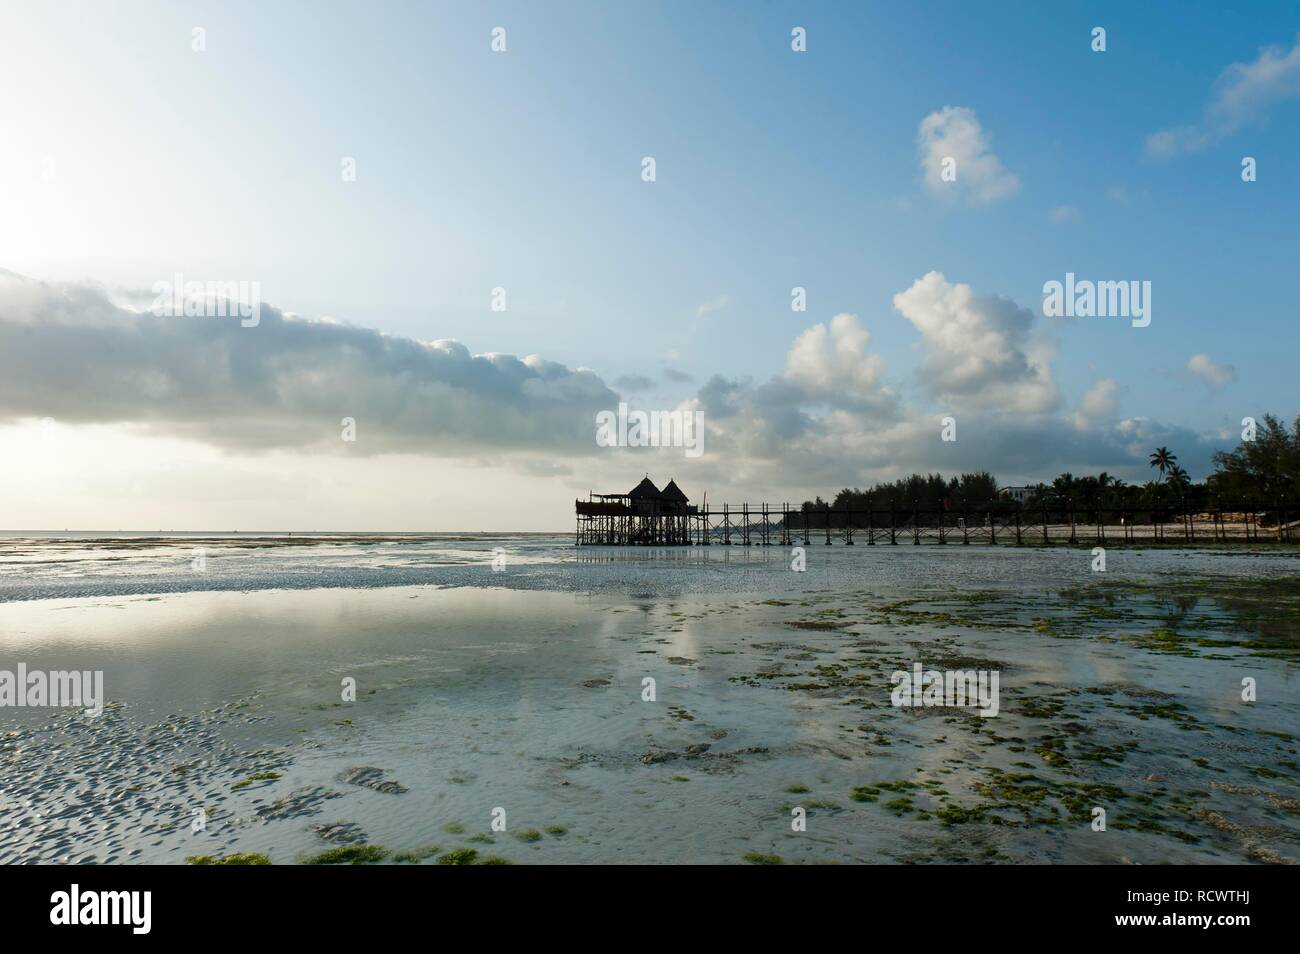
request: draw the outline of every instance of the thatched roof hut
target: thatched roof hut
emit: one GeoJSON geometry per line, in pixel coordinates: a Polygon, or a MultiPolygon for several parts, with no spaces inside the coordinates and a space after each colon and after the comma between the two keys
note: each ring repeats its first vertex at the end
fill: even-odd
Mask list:
{"type": "Polygon", "coordinates": [[[628,496],[634,500],[642,499],[653,500],[658,500],[662,496],[660,491],[650,479],[647,475],[638,485],[629,492],[628,496]]]}
{"type": "Polygon", "coordinates": [[[624,494],[590,494],[587,501],[575,500],[577,520],[577,542],[625,545],[685,545],[691,543],[691,534],[705,530],[696,518],[701,514],[672,479],[661,492],[647,474],[633,489],[624,494]]]}
{"type": "Polygon", "coordinates": [[[688,502],[688,498],[680,489],[673,479],[669,482],[661,493],[661,498],[666,501],[684,504],[688,502]]]}

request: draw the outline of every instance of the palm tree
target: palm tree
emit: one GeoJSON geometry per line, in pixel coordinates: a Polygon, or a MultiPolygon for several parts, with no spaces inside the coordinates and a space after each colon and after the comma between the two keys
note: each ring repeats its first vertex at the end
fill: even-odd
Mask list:
{"type": "Polygon", "coordinates": [[[1175,464],[1170,467],[1167,479],[1169,483],[1181,488],[1188,486],[1190,483],[1189,474],[1179,465],[1175,464]]]}
{"type": "Polygon", "coordinates": [[[1164,446],[1158,448],[1150,456],[1149,462],[1152,467],[1157,468],[1163,478],[1177,461],[1177,456],[1173,454],[1164,446]]]}
{"type": "Polygon", "coordinates": [[[1109,497],[1108,488],[1112,487],[1114,480],[1108,472],[1102,471],[1097,477],[1097,496],[1098,500],[1103,501],[1109,497]]]}

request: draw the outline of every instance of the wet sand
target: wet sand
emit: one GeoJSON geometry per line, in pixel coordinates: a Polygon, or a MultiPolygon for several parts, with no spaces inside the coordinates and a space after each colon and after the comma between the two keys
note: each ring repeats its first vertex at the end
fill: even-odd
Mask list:
{"type": "Polygon", "coordinates": [[[791,573],[784,549],[572,552],[559,541],[442,539],[400,549],[356,540],[327,556],[295,547],[214,565],[207,580],[169,592],[184,553],[145,552],[127,573],[84,564],[42,573],[0,570],[2,667],[103,669],[110,708],[95,720],[68,710],[0,708],[0,861],[172,861],[254,854],[287,864],[343,847],[346,857],[408,861],[824,863],[886,862],[1271,863],[1300,860],[1300,709],[1295,662],[1300,649],[1300,564],[1287,552],[1112,551],[1108,573],[1090,573],[1088,549],[808,548],[809,572],[791,573]],[[984,720],[969,709],[893,707],[889,674],[913,665],[1000,671],[1000,714],[984,720]],[[359,585],[276,586],[312,566],[326,578],[359,585]],[[488,563],[494,545],[512,554],[503,573],[488,563]],[[1244,677],[1258,682],[1257,701],[1241,701],[1244,677]],[[356,702],[341,701],[343,679],[356,679],[356,702]],[[794,808],[806,812],[806,832],[790,829],[794,808]],[[505,831],[492,832],[493,809],[505,809],[505,831]],[[655,701],[642,701],[645,678],[655,679],[655,701]],[[1097,807],[1106,809],[1106,831],[1091,826],[1097,807]],[[59,597],[68,584],[97,595],[59,597]]]}

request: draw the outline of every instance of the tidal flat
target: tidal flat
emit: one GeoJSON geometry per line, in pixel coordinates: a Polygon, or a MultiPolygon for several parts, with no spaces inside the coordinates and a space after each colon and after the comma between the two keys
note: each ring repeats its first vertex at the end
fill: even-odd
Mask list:
{"type": "Polygon", "coordinates": [[[267,864],[696,863],[1292,863],[1300,859],[1300,559],[1277,548],[1193,551],[1110,549],[1107,572],[1092,572],[1088,548],[808,546],[806,573],[791,572],[788,550],[776,547],[574,551],[562,537],[364,539],[279,546],[209,543],[205,572],[193,573],[186,541],[0,544],[0,668],[103,670],[107,707],[97,719],[69,710],[0,708],[0,862],[267,864]],[[1000,672],[999,714],[983,719],[972,708],[894,707],[890,675],[919,663],[928,669],[1000,672]],[[496,547],[509,556],[502,571],[490,565],[496,547]],[[796,808],[806,816],[806,831],[791,830],[796,808]],[[1254,701],[1243,700],[1243,680],[1254,680],[1254,701]]]}

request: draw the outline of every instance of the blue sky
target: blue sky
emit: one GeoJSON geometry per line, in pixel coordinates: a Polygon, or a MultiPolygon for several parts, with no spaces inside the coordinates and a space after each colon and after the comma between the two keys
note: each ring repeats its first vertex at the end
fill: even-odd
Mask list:
{"type": "MultiPolygon", "coordinates": [[[[1136,330],[1125,321],[1037,319],[1017,348],[1048,351],[1056,406],[980,408],[1070,417],[1100,380],[1115,382],[1097,427],[1141,418],[1156,436],[1184,436],[1194,477],[1203,477],[1210,444],[1247,414],[1296,413],[1293,364],[1300,76],[1286,61],[1300,34],[1300,3],[1254,3],[1238,9],[1214,3],[563,4],[61,4],[6,11],[0,41],[0,112],[12,118],[0,158],[0,267],[35,279],[143,289],[170,275],[258,280],[267,303],[308,318],[329,318],[420,340],[457,339],[473,353],[531,354],[614,381],[653,378],[635,397],[661,407],[692,400],[712,377],[761,384],[788,371],[792,343],[810,326],[853,313],[883,364],[880,380],[914,415],[974,412],[925,377],[926,347],[892,300],[930,272],[1037,313],[1043,282],[1065,276],[1152,281],[1153,323],[1136,330]],[[924,118],[950,106],[969,110],[1014,190],[989,202],[951,199],[923,183],[917,131],[924,118]],[[1144,145],[1159,129],[1207,127],[1202,147],[1159,158],[1144,145]],[[1257,68],[1230,118],[1208,109],[1232,64],[1257,68]],[[807,288],[808,312],[790,311],[790,288],[807,288]],[[1259,181],[1241,182],[1241,157],[1256,157],[1259,181]],[[807,53],[791,52],[790,29],[807,28],[807,53]],[[1220,376],[1190,373],[1192,356],[1203,355],[1220,376]],[[492,53],[490,30],[506,28],[508,52],[492,53]],[[507,312],[487,307],[495,286],[508,290],[507,312]],[[356,158],[357,181],[341,182],[341,157],[356,158]],[[1106,27],[1107,51],[1090,50],[1092,27],[1106,27]],[[641,181],[641,157],[656,158],[657,181],[641,181]],[[34,171],[53,160],[56,176],[34,183],[34,171]],[[193,27],[206,30],[206,50],[191,49],[193,27]],[[1273,46],[1280,66],[1261,65],[1261,48],[1273,46]]],[[[1078,451],[1009,468],[1007,479],[1031,479],[1051,465],[1124,469],[1124,460],[1078,451]]],[[[808,493],[887,476],[879,461],[847,460],[808,493]]],[[[898,464],[944,470],[999,462],[944,458],[944,448],[898,464]]]]}

